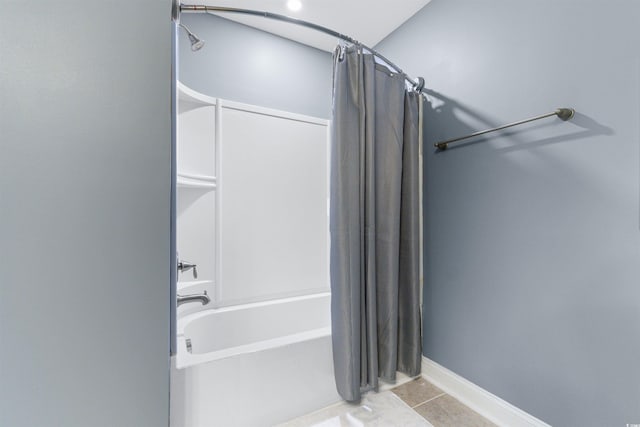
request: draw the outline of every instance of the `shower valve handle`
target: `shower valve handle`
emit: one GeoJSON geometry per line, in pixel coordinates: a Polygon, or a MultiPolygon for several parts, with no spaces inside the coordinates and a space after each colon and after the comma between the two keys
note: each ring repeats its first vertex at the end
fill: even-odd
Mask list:
{"type": "Polygon", "coordinates": [[[180,260],[179,259],[177,266],[178,271],[182,273],[189,270],[192,270],[193,278],[197,279],[198,276],[197,271],[197,265],[195,264],[180,260]]]}

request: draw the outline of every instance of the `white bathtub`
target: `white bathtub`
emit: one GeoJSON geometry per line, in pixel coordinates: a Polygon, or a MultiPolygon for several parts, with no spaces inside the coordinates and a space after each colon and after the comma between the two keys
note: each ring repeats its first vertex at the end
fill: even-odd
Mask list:
{"type": "Polygon", "coordinates": [[[171,382],[171,427],[253,427],[270,426],[318,409],[340,400],[335,388],[331,350],[330,319],[330,294],[319,294],[203,311],[185,316],[178,320],[178,354],[173,358],[171,382]],[[191,352],[187,351],[187,341],[191,343],[191,352]]]}

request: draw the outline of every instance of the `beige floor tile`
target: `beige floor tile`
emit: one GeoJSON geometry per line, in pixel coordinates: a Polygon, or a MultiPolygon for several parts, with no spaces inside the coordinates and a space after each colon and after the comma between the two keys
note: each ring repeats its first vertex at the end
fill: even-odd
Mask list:
{"type": "Polygon", "coordinates": [[[421,377],[408,382],[390,390],[394,393],[410,406],[414,407],[438,396],[443,394],[444,392],[423,378],[421,377]]]}
{"type": "Polygon", "coordinates": [[[436,427],[496,427],[495,425],[454,398],[448,395],[444,395],[414,408],[416,411],[436,427]]]}

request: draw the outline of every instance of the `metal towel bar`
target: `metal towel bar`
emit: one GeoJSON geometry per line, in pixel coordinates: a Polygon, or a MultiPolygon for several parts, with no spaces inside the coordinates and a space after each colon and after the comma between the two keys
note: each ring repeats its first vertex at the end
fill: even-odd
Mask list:
{"type": "Polygon", "coordinates": [[[515,126],[549,117],[556,116],[564,121],[570,120],[575,114],[575,110],[571,108],[559,108],[552,112],[548,113],[531,118],[522,120],[504,125],[498,127],[477,132],[464,136],[450,139],[433,144],[435,147],[441,150],[447,149],[449,144],[470,138],[481,135],[515,126]]]}

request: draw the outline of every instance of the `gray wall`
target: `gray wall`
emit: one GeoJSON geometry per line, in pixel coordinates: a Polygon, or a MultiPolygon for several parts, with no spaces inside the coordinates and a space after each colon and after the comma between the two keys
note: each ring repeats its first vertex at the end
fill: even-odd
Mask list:
{"type": "Polygon", "coordinates": [[[179,75],[182,82],[193,89],[211,96],[323,118],[329,118],[331,106],[332,62],[330,53],[313,48],[212,15],[192,14],[183,14],[180,21],[186,25],[198,36],[207,42],[203,49],[195,53],[190,51],[188,38],[182,29],[179,35],[179,75]]]}
{"type": "Polygon", "coordinates": [[[169,355],[169,259],[171,108],[171,41],[170,2],[155,0],[92,2],[73,0],[58,2],[1,0],[0,5],[0,307],[0,426],[81,426],[156,427],[168,425],[169,355]]]}
{"type": "Polygon", "coordinates": [[[579,115],[570,123],[550,119],[440,153],[426,148],[426,167],[424,344],[426,356],[554,426],[619,426],[640,422],[640,226],[639,197],[640,3],[632,0],[599,1],[557,0],[517,2],[505,0],[435,0],[377,47],[413,75],[423,75],[433,93],[426,112],[426,147],[438,140],[547,112],[562,106],[575,107],[579,115]]]}

